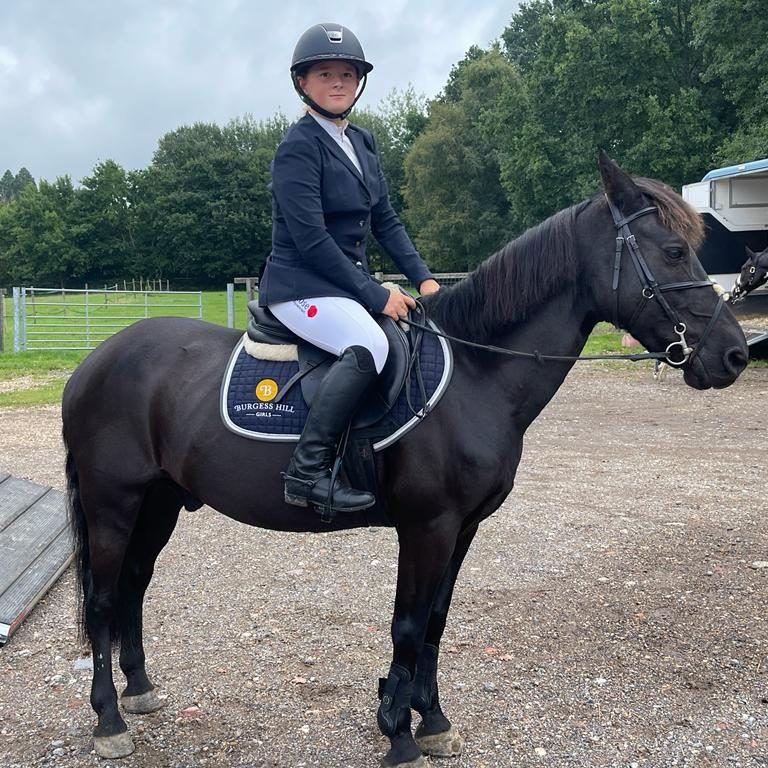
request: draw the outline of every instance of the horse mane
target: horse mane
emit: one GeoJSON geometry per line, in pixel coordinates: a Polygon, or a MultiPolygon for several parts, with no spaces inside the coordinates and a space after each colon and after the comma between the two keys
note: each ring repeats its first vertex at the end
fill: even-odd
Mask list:
{"type": "Polygon", "coordinates": [[[695,251],[700,247],[704,240],[705,230],[703,219],[693,207],[685,201],[675,190],[658,180],[641,177],[633,177],[633,181],[658,209],[659,218],[663,226],[683,237],[691,248],[695,251]]]}
{"type": "Polygon", "coordinates": [[[577,267],[575,239],[575,221],[577,214],[591,201],[585,201],[559,212],[525,232],[483,262],[463,280],[428,297],[427,309],[430,317],[444,329],[458,333],[464,338],[475,341],[485,341],[502,328],[515,324],[525,319],[530,311],[552,295],[575,282],[577,267]]]}
{"type": "MultiPolygon", "coordinates": [[[[483,262],[463,280],[427,297],[426,306],[429,316],[443,329],[473,341],[487,341],[496,333],[526,319],[531,311],[547,299],[575,283],[577,276],[575,224],[577,215],[592,202],[604,200],[603,192],[557,213],[523,233],[483,262]]],[[[659,181],[635,176],[634,181],[648,199],[657,207],[660,220],[665,227],[680,234],[695,251],[704,240],[704,225],[701,216],[671,188],[659,181]]]]}

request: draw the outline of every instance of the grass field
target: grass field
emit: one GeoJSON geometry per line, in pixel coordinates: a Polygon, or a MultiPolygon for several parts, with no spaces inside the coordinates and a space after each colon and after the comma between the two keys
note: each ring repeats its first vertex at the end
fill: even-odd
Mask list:
{"type": "MultiPolygon", "coordinates": [[[[0,406],[51,404],[59,401],[66,377],[88,353],[88,350],[70,351],[27,351],[13,354],[13,315],[12,298],[6,297],[5,306],[4,352],[0,354],[0,406]],[[14,381],[19,383],[18,387],[11,386],[14,381]]],[[[226,291],[202,293],[202,312],[204,320],[223,325],[227,323],[226,291]]],[[[235,292],[235,325],[241,328],[245,326],[246,311],[245,302],[245,289],[235,292]]],[[[191,315],[192,311],[185,308],[177,314],[191,315]]],[[[167,309],[161,312],[150,312],[150,314],[170,314],[167,309]]],[[[195,307],[194,316],[198,315],[195,307]]]]}
{"type": "MultiPolygon", "coordinates": [[[[4,353],[0,353],[0,406],[20,406],[55,403],[59,401],[67,376],[88,353],[87,351],[29,351],[13,354],[13,328],[12,299],[6,298],[4,353]]],[[[583,354],[617,353],[622,351],[620,343],[621,337],[609,323],[600,323],[591,334],[583,354]]],[[[204,320],[226,326],[226,291],[202,293],[202,312],[204,320]]],[[[235,327],[244,328],[246,319],[245,290],[238,290],[235,295],[235,327]]],[[[186,308],[181,314],[191,314],[186,308]]],[[[167,308],[161,314],[168,314],[167,308]]]]}

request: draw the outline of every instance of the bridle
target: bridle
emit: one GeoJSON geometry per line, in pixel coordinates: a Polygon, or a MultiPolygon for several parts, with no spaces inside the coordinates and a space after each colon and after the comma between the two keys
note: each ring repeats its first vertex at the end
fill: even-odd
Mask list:
{"type": "Polygon", "coordinates": [[[667,292],[706,287],[714,290],[714,284],[709,280],[659,284],[642,254],[639,244],[629,228],[630,223],[643,216],[657,211],[657,206],[648,206],[624,218],[606,194],[606,199],[617,233],[612,285],[615,301],[613,320],[615,327],[622,327],[619,317],[620,313],[619,284],[624,246],[629,253],[634,268],[642,285],[641,297],[626,327],[631,327],[651,300],[656,299],[673,325],[673,329],[679,340],[671,343],[666,347],[664,360],[670,365],[678,367],[693,360],[702,348],[724,306],[723,296],[719,296],[715,309],[697,344],[692,347],[688,344],[685,335],[687,328],[664,295],[667,292]],[[680,359],[673,359],[670,355],[681,353],[680,359]]]}
{"type": "MultiPolygon", "coordinates": [[[[615,296],[613,321],[616,328],[621,328],[619,284],[625,245],[642,286],[641,296],[628,324],[630,328],[651,300],[656,299],[673,325],[673,329],[678,339],[667,346],[665,352],[651,352],[621,355],[592,355],[572,356],[546,355],[537,351],[527,352],[473,342],[443,333],[428,325],[403,318],[400,322],[457,343],[490,352],[521,358],[534,359],[538,362],[555,361],[627,360],[631,361],[650,360],[663,361],[672,366],[679,367],[693,360],[700,352],[726,302],[719,293],[717,304],[698,342],[691,347],[685,336],[687,328],[664,296],[667,292],[705,287],[716,291],[716,285],[708,280],[659,284],[643,255],[635,237],[629,227],[630,223],[643,216],[657,211],[657,206],[648,206],[624,218],[606,194],[606,198],[617,232],[612,284],[612,291],[615,296]],[[673,359],[670,355],[680,353],[680,359],[673,359]]],[[[416,300],[422,317],[426,317],[423,305],[416,300]]]]}

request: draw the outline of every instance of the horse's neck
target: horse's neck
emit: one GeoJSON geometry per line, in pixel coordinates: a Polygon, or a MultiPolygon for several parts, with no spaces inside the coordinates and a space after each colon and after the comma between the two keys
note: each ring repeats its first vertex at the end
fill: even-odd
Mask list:
{"type": "MultiPolygon", "coordinates": [[[[496,412],[499,417],[513,422],[523,433],[560,388],[574,362],[541,361],[500,355],[482,364],[489,367],[486,372],[479,372],[471,354],[457,350],[459,356],[464,355],[469,365],[460,366],[468,377],[475,377],[478,393],[477,402],[484,400],[484,407],[496,412]],[[503,401],[499,402],[499,392],[503,393],[503,401]],[[487,397],[483,397],[483,390],[487,388],[487,397]]],[[[497,346],[525,352],[537,351],[544,355],[575,356],[581,352],[594,325],[587,310],[577,300],[576,291],[567,291],[548,300],[526,320],[497,337],[494,342],[497,346]]]]}

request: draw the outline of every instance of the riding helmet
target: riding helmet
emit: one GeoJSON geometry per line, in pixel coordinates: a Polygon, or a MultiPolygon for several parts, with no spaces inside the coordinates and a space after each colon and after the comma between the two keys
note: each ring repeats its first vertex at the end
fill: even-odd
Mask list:
{"type": "Polygon", "coordinates": [[[290,69],[293,85],[302,100],[319,113],[332,118],[342,118],[348,115],[355,103],[342,113],[333,113],[322,108],[303,92],[298,83],[298,75],[303,76],[311,65],[320,61],[335,60],[347,61],[355,66],[363,83],[354,103],[360,98],[367,82],[367,74],[373,69],[373,65],[367,61],[360,42],[351,30],[337,23],[322,23],[314,25],[305,31],[298,40],[293,55],[290,69]]]}

